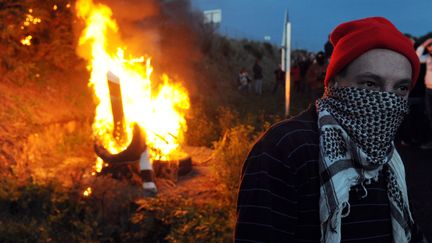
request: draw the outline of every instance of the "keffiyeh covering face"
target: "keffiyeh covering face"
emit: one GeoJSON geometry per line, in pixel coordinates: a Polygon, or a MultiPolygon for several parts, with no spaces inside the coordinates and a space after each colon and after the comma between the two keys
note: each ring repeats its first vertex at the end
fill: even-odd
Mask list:
{"type": "Polygon", "coordinates": [[[320,191],[320,214],[322,238],[322,242],[341,242],[341,218],[349,214],[349,191],[352,186],[366,183],[371,180],[377,180],[380,170],[385,170],[387,186],[387,193],[389,198],[394,242],[408,242],[411,236],[410,228],[413,221],[409,210],[404,167],[399,155],[394,147],[393,140],[397,130],[408,110],[408,105],[405,99],[393,93],[368,90],[350,87],[346,88],[337,88],[327,87],[323,97],[317,100],[316,105],[319,114],[318,123],[320,131],[320,160],[319,169],[321,186],[320,191]],[[343,211],[348,213],[343,215],[343,211]]]}

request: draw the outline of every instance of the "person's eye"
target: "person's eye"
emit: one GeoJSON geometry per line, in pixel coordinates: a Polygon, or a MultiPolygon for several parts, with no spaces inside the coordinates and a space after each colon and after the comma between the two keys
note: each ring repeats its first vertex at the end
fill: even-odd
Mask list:
{"type": "Polygon", "coordinates": [[[399,89],[401,91],[405,91],[406,93],[409,89],[409,86],[400,86],[399,89]]]}
{"type": "Polygon", "coordinates": [[[370,88],[376,87],[377,86],[376,82],[368,80],[364,80],[360,82],[363,86],[370,88]]]}
{"type": "Polygon", "coordinates": [[[410,86],[408,85],[402,85],[397,88],[397,93],[400,95],[404,96],[408,94],[410,86]]]}

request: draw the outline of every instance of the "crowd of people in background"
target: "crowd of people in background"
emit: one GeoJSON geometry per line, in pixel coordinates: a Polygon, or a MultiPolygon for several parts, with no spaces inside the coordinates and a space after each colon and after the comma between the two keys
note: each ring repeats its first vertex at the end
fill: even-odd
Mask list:
{"type": "MultiPolygon", "coordinates": [[[[323,93],[323,82],[328,61],[328,57],[324,52],[312,53],[304,51],[296,53],[293,57],[290,73],[294,91],[309,94],[310,94],[312,98],[317,98],[323,93]]],[[[250,70],[251,70],[252,75],[250,75],[246,68],[242,67],[238,73],[237,82],[237,89],[241,92],[253,93],[260,96],[263,94],[263,81],[264,79],[263,68],[260,63],[260,59],[256,59],[250,70]]],[[[280,63],[273,72],[274,76],[270,78],[274,82],[271,91],[274,95],[280,88],[284,89],[285,83],[285,72],[280,63]]]]}
{"type": "Polygon", "coordinates": [[[253,74],[253,81],[250,77],[248,73],[245,68],[241,68],[239,73],[238,76],[238,90],[242,91],[246,91],[250,93],[253,92],[258,95],[262,95],[263,91],[263,69],[261,65],[260,64],[260,60],[256,59],[254,64],[252,68],[253,74]]]}
{"type": "Polygon", "coordinates": [[[410,113],[402,125],[399,136],[400,141],[402,145],[410,146],[419,146],[423,149],[432,149],[432,38],[418,41],[414,37],[408,36],[411,38],[412,42],[421,63],[421,69],[419,79],[416,84],[412,89],[409,96],[410,113]]]}
{"type": "MultiPolygon", "coordinates": [[[[401,127],[398,136],[399,143],[405,146],[417,146],[423,149],[432,149],[432,38],[418,40],[411,36],[407,35],[412,41],[413,45],[421,62],[421,73],[418,81],[411,91],[409,96],[410,112],[401,127]]],[[[328,63],[333,50],[331,43],[327,41],[324,46],[324,50],[316,53],[299,50],[295,50],[291,55],[291,68],[290,72],[291,82],[293,92],[299,92],[310,98],[311,102],[322,96],[324,89],[324,80],[328,63]]],[[[239,92],[253,93],[259,96],[263,95],[263,82],[264,78],[273,80],[274,84],[271,93],[275,94],[279,88],[285,89],[285,72],[280,64],[275,70],[273,77],[264,77],[262,67],[259,59],[256,59],[252,67],[252,78],[245,67],[241,68],[237,79],[239,92]]]]}

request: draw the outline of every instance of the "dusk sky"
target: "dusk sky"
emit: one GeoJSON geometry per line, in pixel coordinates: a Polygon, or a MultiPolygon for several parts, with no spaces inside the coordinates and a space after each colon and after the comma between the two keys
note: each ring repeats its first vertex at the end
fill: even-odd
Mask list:
{"type": "Polygon", "coordinates": [[[235,38],[247,38],[257,40],[263,40],[266,35],[271,36],[271,42],[277,44],[281,43],[283,23],[285,9],[288,9],[292,27],[292,48],[301,48],[316,51],[322,50],[329,34],[336,25],[346,21],[373,16],[382,16],[387,18],[395,24],[398,29],[405,33],[409,33],[415,36],[420,36],[432,31],[432,0],[417,0],[413,1],[403,0],[290,0],[191,0],[193,8],[201,10],[222,9],[222,22],[219,31],[235,38]]]}

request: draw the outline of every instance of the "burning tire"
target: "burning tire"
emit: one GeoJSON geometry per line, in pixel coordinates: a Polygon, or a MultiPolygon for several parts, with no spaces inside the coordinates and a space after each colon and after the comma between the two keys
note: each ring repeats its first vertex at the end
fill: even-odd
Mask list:
{"type": "Polygon", "coordinates": [[[190,156],[186,154],[179,158],[180,159],[166,161],[158,160],[153,161],[153,169],[155,173],[156,177],[165,178],[165,179],[169,179],[176,182],[178,178],[187,174],[192,170],[192,160],[190,156]]]}

